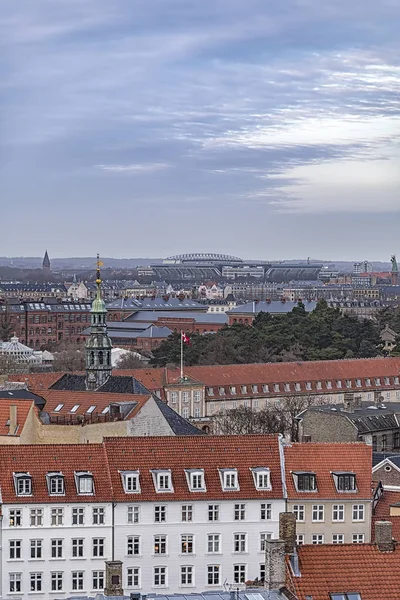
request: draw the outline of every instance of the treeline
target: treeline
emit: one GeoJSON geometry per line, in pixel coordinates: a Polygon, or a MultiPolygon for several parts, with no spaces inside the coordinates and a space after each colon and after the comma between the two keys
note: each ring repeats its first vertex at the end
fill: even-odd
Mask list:
{"type": "MultiPolygon", "coordinates": [[[[307,313],[301,301],[290,313],[282,315],[272,315],[268,313],[259,313],[251,326],[237,324],[220,330],[214,334],[203,335],[191,334],[191,346],[185,346],[185,365],[218,364],[233,364],[267,362],[301,361],[375,357],[382,354],[380,332],[386,322],[400,333],[400,312],[391,309],[383,311],[375,322],[341,314],[340,309],[330,308],[325,301],[320,300],[314,311],[307,313]]],[[[179,364],[180,356],[180,333],[174,333],[157,348],[153,351],[152,366],[164,366],[169,363],[179,364]]]]}

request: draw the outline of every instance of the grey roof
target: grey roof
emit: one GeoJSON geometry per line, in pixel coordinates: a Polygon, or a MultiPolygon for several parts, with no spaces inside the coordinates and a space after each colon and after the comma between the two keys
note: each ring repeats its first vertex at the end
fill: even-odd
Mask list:
{"type": "Polygon", "coordinates": [[[177,412],[170,407],[163,401],[154,394],[153,397],[157,405],[164,417],[166,419],[175,435],[203,435],[205,434],[177,413],[177,412]]]}
{"type": "Polygon", "coordinates": [[[139,338],[166,338],[173,333],[172,332],[168,327],[161,327],[153,325],[152,325],[149,327],[141,333],[140,333],[136,336],[139,338]]]}
{"type": "Polygon", "coordinates": [[[175,311],[172,313],[169,311],[138,311],[125,319],[124,322],[130,322],[142,320],[145,320],[150,323],[157,321],[158,318],[165,318],[167,317],[179,319],[181,318],[194,319],[195,322],[200,323],[213,323],[224,324],[228,322],[228,319],[225,313],[201,313],[185,311],[175,311]]]}
{"type": "Polygon", "coordinates": [[[171,310],[190,310],[194,311],[197,310],[205,312],[206,308],[202,304],[190,299],[182,299],[168,297],[168,300],[161,297],[157,297],[155,298],[146,298],[142,299],[132,298],[124,298],[113,301],[107,304],[107,309],[142,310],[162,310],[166,311],[171,310]]]}
{"type": "MultiPolygon", "coordinates": [[[[105,392],[127,394],[152,394],[149,390],[141,384],[138,380],[131,376],[119,376],[113,375],[96,391],[101,392],[105,392]]],[[[52,385],[49,389],[76,391],[86,391],[86,379],[85,375],[70,374],[65,374],[52,385]]]]}
{"type": "Polygon", "coordinates": [[[344,410],[343,403],[315,406],[308,408],[299,415],[299,417],[307,411],[320,412],[337,415],[350,420],[357,428],[360,434],[377,431],[381,431],[391,429],[395,429],[400,427],[396,414],[400,414],[400,404],[395,402],[388,403],[388,406],[384,405],[377,407],[368,402],[363,404],[361,409],[357,409],[352,412],[344,410]]]}
{"type": "MultiPolygon", "coordinates": [[[[298,302],[284,301],[286,302],[271,300],[270,302],[264,301],[258,301],[249,302],[243,305],[238,306],[230,310],[227,314],[232,314],[236,313],[243,314],[257,314],[261,312],[267,312],[277,314],[285,314],[291,312],[294,308],[298,306],[298,302]]],[[[307,301],[306,299],[303,303],[307,312],[314,310],[318,302],[314,301],[307,301]]]]}
{"type": "MultiPolygon", "coordinates": [[[[200,593],[188,593],[166,594],[147,593],[147,600],[155,599],[153,600],[231,600],[230,591],[220,590],[207,591],[200,593]]],[[[289,597],[277,590],[273,590],[269,591],[261,587],[259,588],[250,588],[238,591],[234,590],[235,594],[235,600],[284,600],[289,597]]],[[[100,593],[96,595],[96,600],[130,600],[130,596],[107,596],[100,593]]],[[[88,596],[76,596],[67,599],[70,600],[89,600],[88,596]]]]}
{"type": "Polygon", "coordinates": [[[13,389],[11,390],[0,390],[0,399],[30,400],[34,400],[36,407],[37,405],[41,411],[45,404],[45,400],[41,397],[25,389],[13,389]]]}

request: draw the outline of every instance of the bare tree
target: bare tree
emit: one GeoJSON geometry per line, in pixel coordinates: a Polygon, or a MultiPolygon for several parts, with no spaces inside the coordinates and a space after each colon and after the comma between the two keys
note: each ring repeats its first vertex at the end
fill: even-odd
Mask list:
{"type": "Polygon", "coordinates": [[[58,348],[56,352],[54,352],[53,371],[58,372],[64,372],[81,371],[85,369],[85,355],[84,348],[85,347],[70,343],[62,343],[58,348]]]}
{"type": "Polygon", "coordinates": [[[280,421],[280,415],[275,411],[270,408],[266,408],[259,411],[255,411],[249,407],[240,407],[220,412],[213,415],[213,427],[216,433],[224,435],[258,434],[261,433],[283,433],[282,424],[280,421]]]}
{"type": "Polygon", "coordinates": [[[27,363],[19,362],[10,356],[6,354],[0,354],[0,375],[6,375],[16,373],[29,373],[29,366],[27,363]]]}
{"type": "Polygon", "coordinates": [[[143,368],[146,366],[146,362],[142,361],[137,355],[137,354],[133,352],[129,352],[120,357],[116,365],[116,369],[129,370],[143,368]]]}
{"type": "Polygon", "coordinates": [[[285,434],[294,442],[299,441],[298,436],[299,424],[296,418],[300,413],[311,406],[320,405],[325,403],[321,397],[312,395],[294,395],[286,396],[278,401],[274,406],[274,410],[278,416],[279,420],[282,424],[285,434]]]}

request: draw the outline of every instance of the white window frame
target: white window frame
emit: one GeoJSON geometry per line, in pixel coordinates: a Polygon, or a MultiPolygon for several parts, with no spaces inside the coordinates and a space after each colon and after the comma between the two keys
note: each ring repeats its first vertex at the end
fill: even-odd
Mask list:
{"type": "Polygon", "coordinates": [[[33,496],[33,488],[32,479],[31,475],[27,472],[28,473],[14,473],[14,479],[15,491],[17,496],[33,496]]]}
{"type": "Polygon", "coordinates": [[[93,496],[95,492],[93,474],[90,472],[75,472],[74,474],[75,476],[76,488],[78,495],[88,495],[93,496]]]}
{"type": "Polygon", "coordinates": [[[172,475],[171,470],[167,469],[161,470],[153,470],[151,471],[153,479],[154,488],[157,493],[173,493],[174,491],[172,480],[172,475]]]}
{"type": "Polygon", "coordinates": [[[344,522],[345,520],[345,505],[343,504],[333,504],[332,507],[332,522],[344,522]]]}
{"type": "Polygon", "coordinates": [[[325,508],[323,504],[314,504],[316,505],[312,505],[312,522],[324,522],[325,510],[325,508]]]}
{"type": "Polygon", "coordinates": [[[129,587],[139,588],[141,587],[140,578],[140,567],[128,567],[127,570],[127,587],[131,588],[129,587]]]}
{"type": "Polygon", "coordinates": [[[127,506],[127,523],[130,524],[135,524],[140,522],[140,506],[138,505],[129,505],[131,506],[127,506]]]}
{"type": "Polygon", "coordinates": [[[183,555],[193,555],[195,552],[194,548],[195,540],[195,536],[192,534],[181,534],[180,544],[180,553],[183,555]]]}
{"type": "Polygon", "coordinates": [[[352,543],[355,544],[360,544],[364,543],[365,539],[365,534],[363,533],[355,533],[357,534],[352,534],[352,543]]]}
{"type": "Polygon", "coordinates": [[[341,545],[339,544],[344,544],[344,534],[342,533],[338,533],[336,534],[332,534],[332,544],[341,545]]]}
{"type": "Polygon", "coordinates": [[[295,504],[297,505],[293,505],[293,513],[295,514],[296,518],[296,522],[305,522],[305,505],[301,504],[295,504]]]}
{"type": "Polygon", "coordinates": [[[352,521],[355,522],[364,522],[365,520],[365,504],[353,504],[352,507],[352,521]],[[360,514],[362,515],[360,519],[360,514]]]}
{"type": "Polygon", "coordinates": [[[60,472],[51,472],[46,474],[48,488],[48,492],[50,496],[61,496],[65,495],[65,488],[64,475],[60,472]],[[52,488],[54,483],[54,489],[52,488]]]}
{"type": "Polygon", "coordinates": [[[127,535],[126,550],[126,555],[129,556],[140,556],[141,554],[141,540],[139,535],[129,535],[128,537],[127,535]]]}
{"type": "Polygon", "coordinates": [[[30,527],[39,527],[43,526],[43,509],[41,508],[33,508],[35,509],[30,509],[30,527]]]}
{"type": "Polygon", "coordinates": [[[192,565],[181,565],[180,581],[180,585],[184,587],[194,587],[194,566],[192,565]]]}
{"type": "Polygon", "coordinates": [[[252,469],[253,478],[255,487],[258,490],[266,490],[270,491],[272,488],[271,486],[270,469],[266,467],[258,467],[252,469]]]}
{"type": "Polygon", "coordinates": [[[219,471],[220,475],[221,483],[223,491],[239,491],[240,489],[237,469],[220,469],[219,471]]]}
{"type": "Polygon", "coordinates": [[[168,587],[167,571],[167,567],[165,566],[154,566],[153,569],[153,587],[168,587]]]}
{"type": "Polygon", "coordinates": [[[323,544],[324,542],[324,534],[313,534],[312,537],[312,542],[310,542],[314,545],[323,544]]]}
{"type": "Polygon", "coordinates": [[[123,487],[126,494],[137,494],[141,493],[140,479],[140,475],[139,471],[120,471],[123,487]]]}

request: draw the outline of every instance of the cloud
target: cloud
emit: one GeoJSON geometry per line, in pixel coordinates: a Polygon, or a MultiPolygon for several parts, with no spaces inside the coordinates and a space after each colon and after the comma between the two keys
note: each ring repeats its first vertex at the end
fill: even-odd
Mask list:
{"type": "Polygon", "coordinates": [[[153,163],[151,164],[139,164],[117,165],[98,165],[98,169],[99,168],[105,171],[119,173],[134,173],[138,174],[147,173],[151,173],[164,170],[170,168],[170,165],[163,163],[153,163]]]}

